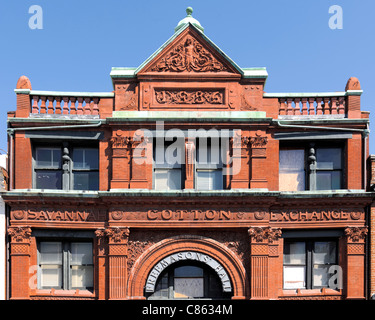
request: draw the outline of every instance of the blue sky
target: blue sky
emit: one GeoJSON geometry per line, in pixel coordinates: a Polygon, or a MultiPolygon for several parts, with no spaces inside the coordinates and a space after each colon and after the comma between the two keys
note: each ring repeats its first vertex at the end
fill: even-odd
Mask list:
{"type": "MultiPolygon", "coordinates": [[[[158,0],[121,1],[117,0],[95,1],[20,0],[14,1],[0,0],[0,92],[1,96],[0,111],[0,149],[6,149],[6,112],[16,109],[16,98],[14,91],[18,79],[22,74],[30,78],[33,90],[79,91],[112,91],[112,83],[109,75],[111,67],[137,67],[167,40],[173,33],[178,21],[185,17],[186,6],[193,6],[193,15],[205,29],[205,34],[241,67],[267,67],[269,75],[265,90],[269,92],[309,92],[344,91],[347,80],[352,76],[358,77],[364,91],[362,98],[362,110],[371,111],[371,121],[374,122],[375,104],[370,98],[375,87],[374,41],[375,29],[375,1],[371,0],[264,0],[260,1],[240,0],[158,0]],[[43,10],[43,29],[29,29],[29,7],[38,4],[43,10]],[[329,8],[333,5],[339,5],[343,10],[343,29],[329,29],[329,8]]],[[[370,135],[370,152],[375,153],[375,132],[370,135]]]]}

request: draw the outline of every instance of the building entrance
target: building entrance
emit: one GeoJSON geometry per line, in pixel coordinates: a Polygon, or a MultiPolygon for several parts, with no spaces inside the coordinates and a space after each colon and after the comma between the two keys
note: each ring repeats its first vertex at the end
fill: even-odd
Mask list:
{"type": "Polygon", "coordinates": [[[232,294],[231,292],[225,291],[223,289],[222,283],[217,273],[213,269],[202,263],[198,262],[180,262],[172,265],[167,268],[161,273],[156,282],[154,293],[146,293],[146,297],[149,299],[227,299],[231,298],[232,294]]]}

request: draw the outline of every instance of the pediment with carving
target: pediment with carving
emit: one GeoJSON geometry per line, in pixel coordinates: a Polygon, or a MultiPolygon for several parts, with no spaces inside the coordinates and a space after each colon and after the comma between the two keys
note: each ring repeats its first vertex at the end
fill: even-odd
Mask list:
{"type": "Polygon", "coordinates": [[[160,75],[162,74],[179,73],[177,74],[187,73],[195,75],[201,75],[205,73],[215,74],[216,73],[239,74],[237,70],[224,58],[219,54],[211,44],[195,31],[188,27],[185,31],[178,36],[168,45],[157,54],[138,74],[156,73],[160,75]]]}

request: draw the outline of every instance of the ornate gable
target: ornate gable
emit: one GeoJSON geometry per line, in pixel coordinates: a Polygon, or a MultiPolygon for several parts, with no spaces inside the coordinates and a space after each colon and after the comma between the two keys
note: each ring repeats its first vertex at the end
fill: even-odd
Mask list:
{"type": "Polygon", "coordinates": [[[156,73],[160,75],[164,73],[188,73],[191,75],[196,75],[204,73],[219,73],[236,74],[240,75],[239,71],[221,54],[218,51],[199,31],[195,30],[195,26],[189,25],[164,48],[154,56],[146,64],[138,73],[138,75],[156,73]]]}

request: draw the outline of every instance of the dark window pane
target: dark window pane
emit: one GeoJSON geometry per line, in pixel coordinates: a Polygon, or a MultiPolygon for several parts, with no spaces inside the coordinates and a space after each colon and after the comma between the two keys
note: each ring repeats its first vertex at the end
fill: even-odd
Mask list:
{"type": "Polygon", "coordinates": [[[193,266],[183,266],[175,269],[174,274],[175,277],[203,277],[203,269],[199,267],[193,266]]]}
{"type": "Polygon", "coordinates": [[[76,169],[82,169],[93,170],[98,169],[99,165],[98,153],[98,149],[75,148],[73,151],[73,168],[76,169]]]}
{"type": "Polygon", "coordinates": [[[341,187],[341,171],[331,171],[333,172],[327,171],[321,171],[316,173],[316,186],[317,190],[327,190],[340,189],[341,187]]]}
{"type": "Polygon", "coordinates": [[[99,173],[97,172],[74,172],[74,178],[73,176],[74,182],[74,190],[98,190],[99,188],[99,173]]]}
{"type": "Polygon", "coordinates": [[[61,167],[61,150],[57,148],[37,148],[36,151],[36,166],[40,168],[50,168],[57,169],[61,167]]]}
{"type": "Polygon", "coordinates": [[[36,171],[36,188],[39,189],[61,189],[62,187],[62,175],[60,171],[54,171],[42,170],[44,171],[38,170],[40,171],[36,171]]]}
{"type": "Polygon", "coordinates": [[[341,169],[342,165],[341,160],[342,160],[341,153],[341,149],[339,148],[319,148],[316,150],[317,168],[318,169],[329,169],[327,170],[341,169]]]}
{"type": "Polygon", "coordinates": [[[336,263],[336,243],[332,241],[326,241],[324,242],[315,242],[314,245],[313,263],[316,264],[332,264],[336,263]]]}
{"type": "Polygon", "coordinates": [[[285,243],[284,252],[284,264],[288,264],[303,265],[306,263],[306,246],[305,242],[287,242],[285,243]]]}

